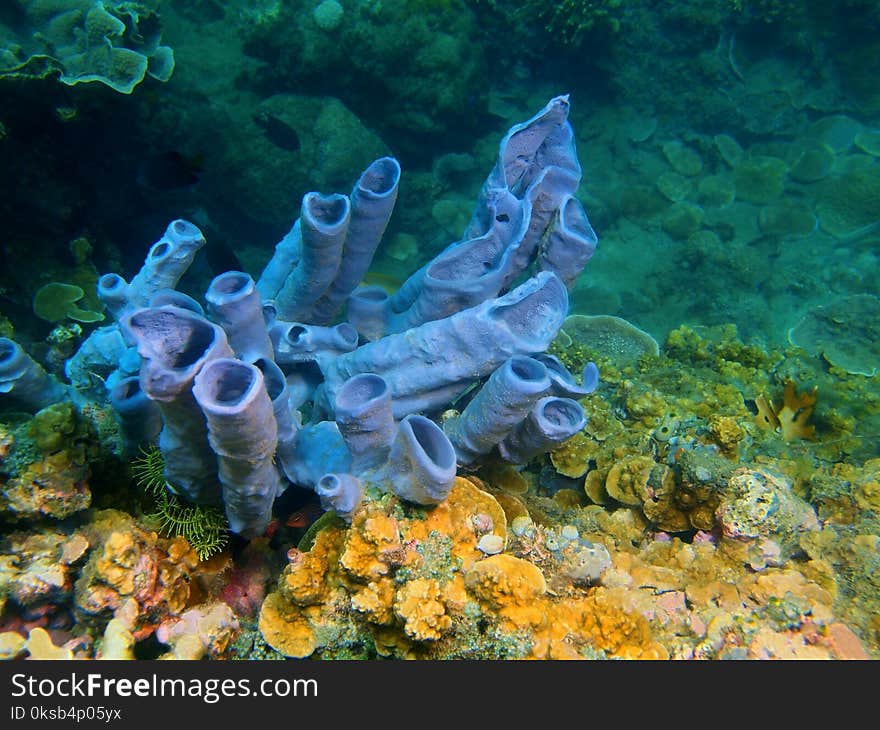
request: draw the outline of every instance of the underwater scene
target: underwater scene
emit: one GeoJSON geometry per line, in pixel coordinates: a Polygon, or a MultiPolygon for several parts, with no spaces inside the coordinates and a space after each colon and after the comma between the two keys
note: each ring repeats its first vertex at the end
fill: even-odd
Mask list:
{"type": "Polygon", "coordinates": [[[473,0],[3,0],[0,17],[0,659],[702,659],[880,659],[880,4],[867,0],[473,0]]]}

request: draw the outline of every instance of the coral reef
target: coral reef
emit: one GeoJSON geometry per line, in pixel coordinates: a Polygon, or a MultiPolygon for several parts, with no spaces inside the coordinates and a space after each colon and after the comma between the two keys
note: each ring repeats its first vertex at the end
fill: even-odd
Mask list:
{"type": "Polygon", "coordinates": [[[93,0],[76,0],[72,2],[41,2],[37,0],[16,0],[14,11],[8,16],[15,21],[9,25],[0,25],[0,77],[37,78],[57,74],[60,81],[68,85],[90,82],[100,82],[120,93],[129,94],[148,75],[161,81],[168,81],[174,68],[174,54],[170,47],[160,44],[157,3],[100,2],[93,0]]]}
{"type": "Polygon", "coordinates": [[[170,48],[160,45],[158,3],[18,1],[0,22],[0,81],[9,101],[0,113],[0,148],[6,179],[0,354],[0,656],[7,658],[490,658],[859,659],[879,657],[878,595],[880,395],[876,391],[877,194],[877,12],[862,0],[848,0],[842,9],[792,2],[461,2],[162,3],[162,33],[178,61],[173,80],[170,48]],[[155,242],[138,272],[137,240],[155,242]]]}

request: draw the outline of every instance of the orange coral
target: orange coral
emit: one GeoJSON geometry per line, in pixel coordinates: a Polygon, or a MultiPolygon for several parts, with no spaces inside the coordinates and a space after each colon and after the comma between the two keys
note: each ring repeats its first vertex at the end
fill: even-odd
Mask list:
{"type": "Polygon", "coordinates": [[[300,608],[285,601],[281,593],[271,593],[267,597],[262,606],[259,618],[259,629],[268,644],[286,656],[296,658],[308,657],[317,649],[318,644],[314,629],[306,616],[300,608]]]}
{"type": "Polygon", "coordinates": [[[346,543],[340,558],[342,566],[353,576],[366,580],[374,580],[388,573],[391,565],[402,562],[402,545],[397,521],[393,518],[382,514],[360,511],[356,515],[347,536],[346,543]]]}
{"type": "Polygon", "coordinates": [[[89,466],[75,463],[68,451],[58,451],[28,465],[20,476],[10,479],[0,493],[0,511],[7,512],[14,518],[32,518],[46,516],[62,519],[89,507],[92,498],[88,483],[90,473],[89,466]]]}
{"type": "Polygon", "coordinates": [[[417,579],[404,584],[397,593],[394,605],[395,614],[404,621],[404,630],[408,637],[418,640],[435,640],[440,638],[444,632],[450,628],[452,620],[446,611],[446,607],[443,602],[441,585],[434,579],[417,579]]]}
{"type": "Polygon", "coordinates": [[[158,538],[156,533],[143,530],[135,525],[129,516],[110,509],[100,513],[95,521],[87,526],[89,541],[95,546],[76,584],[75,601],[78,614],[85,620],[118,610],[127,599],[132,598],[137,602],[139,610],[136,626],[131,632],[137,641],[151,634],[159,623],[172,615],[177,615],[187,608],[192,596],[196,568],[199,564],[199,558],[183,537],[170,541],[158,538]]]}
{"type": "Polygon", "coordinates": [[[758,410],[755,421],[759,427],[770,430],[779,431],[785,441],[792,441],[798,439],[815,440],[815,427],[807,423],[811,415],[817,399],[817,387],[808,392],[798,393],[793,381],[789,379],[784,382],[783,403],[779,406],[762,394],[755,399],[755,403],[758,410]]]}

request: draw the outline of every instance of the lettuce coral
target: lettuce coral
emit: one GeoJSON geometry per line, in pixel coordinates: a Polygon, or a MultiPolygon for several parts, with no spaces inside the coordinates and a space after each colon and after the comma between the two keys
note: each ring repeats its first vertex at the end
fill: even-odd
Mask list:
{"type": "Polygon", "coordinates": [[[0,77],[39,78],[56,74],[61,82],[68,85],[90,82],[99,82],[122,94],[130,94],[147,75],[166,82],[174,70],[174,56],[171,48],[160,44],[158,4],[154,2],[137,3],[93,0],[72,0],[45,2],[38,0],[14,0],[15,12],[7,15],[15,20],[7,25],[0,24],[0,77]]]}

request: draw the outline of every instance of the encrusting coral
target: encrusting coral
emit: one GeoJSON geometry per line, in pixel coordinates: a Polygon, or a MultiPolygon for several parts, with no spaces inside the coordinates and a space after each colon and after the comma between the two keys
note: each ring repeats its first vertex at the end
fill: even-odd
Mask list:
{"type": "Polygon", "coordinates": [[[506,517],[496,499],[467,479],[458,477],[447,501],[426,513],[391,499],[370,503],[355,515],[350,528],[329,527],[319,533],[311,550],[294,553],[279,582],[278,590],[269,595],[260,615],[260,628],[269,644],[289,656],[338,656],[355,651],[370,654],[432,658],[468,657],[475,654],[515,657],[576,657],[580,651],[601,651],[616,656],[663,656],[662,648],[652,643],[644,619],[630,614],[613,601],[586,598],[558,600],[549,595],[544,574],[535,564],[510,554],[484,555],[476,545],[486,533],[507,536],[506,517]],[[486,626],[478,640],[473,627],[478,620],[486,626]],[[357,647],[352,646],[352,630],[358,638],[357,647]]]}

